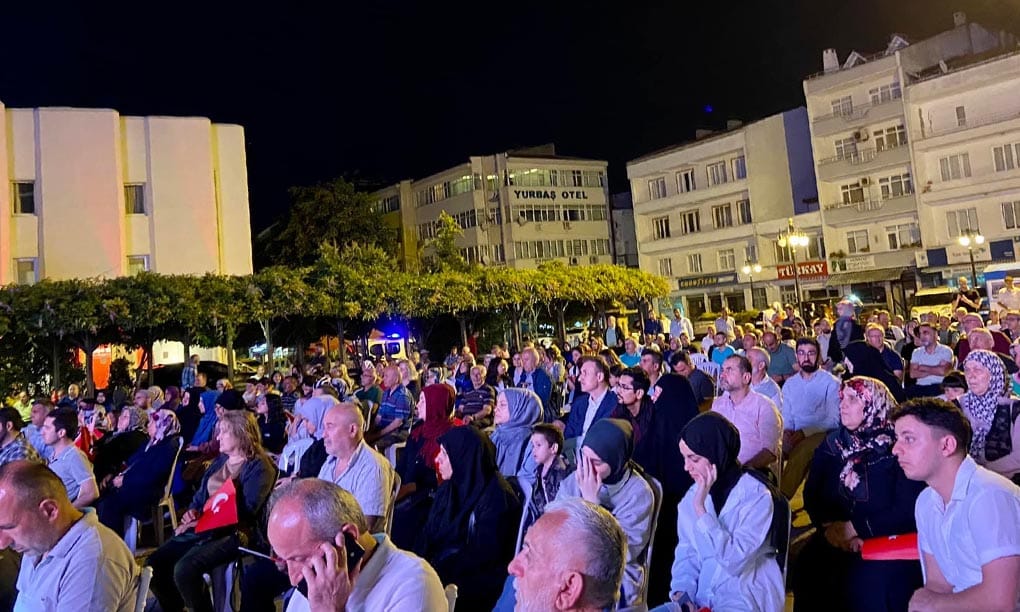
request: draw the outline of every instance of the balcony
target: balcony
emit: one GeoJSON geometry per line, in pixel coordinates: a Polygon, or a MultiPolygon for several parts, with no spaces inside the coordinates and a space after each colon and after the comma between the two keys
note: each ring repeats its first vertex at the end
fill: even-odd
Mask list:
{"type": "Polygon", "coordinates": [[[841,201],[828,204],[824,207],[825,224],[834,226],[858,224],[865,220],[872,220],[906,214],[916,213],[917,209],[915,194],[911,193],[902,196],[884,199],[868,199],[858,202],[845,202],[841,201]]]}
{"type": "Polygon", "coordinates": [[[903,165],[910,162],[909,146],[905,143],[898,146],[881,150],[875,149],[859,150],[851,154],[823,159],[818,162],[817,173],[819,180],[827,182],[832,182],[852,176],[871,173],[880,168],[895,165],[903,165]]]}
{"type": "Polygon", "coordinates": [[[841,113],[822,116],[813,119],[813,134],[815,138],[827,137],[837,133],[844,132],[871,124],[904,117],[904,107],[901,98],[895,98],[890,100],[876,104],[868,104],[854,107],[850,113],[841,113]]]}

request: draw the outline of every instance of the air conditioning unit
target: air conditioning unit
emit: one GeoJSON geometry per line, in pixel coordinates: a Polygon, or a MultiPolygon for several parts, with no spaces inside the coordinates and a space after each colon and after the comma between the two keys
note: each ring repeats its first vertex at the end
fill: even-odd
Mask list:
{"type": "Polygon", "coordinates": [[[488,227],[488,222],[487,224],[484,220],[483,222],[479,224],[479,229],[482,231],[487,231],[488,227]]]}
{"type": "Polygon", "coordinates": [[[862,142],[867,141],[870,137],[870,132],[865,128],[861,128],[863,129],[858,130],[853,133],[853,137],[855,141],[862,142]]]}
{"type": "Polygon", "coordinates": [[[482,265],[487,265],[490,263],[490,259],[488,255],[484,254],[480,256],[479,260],[482,265]]]}
{"type": "Polygon", "coordinates": [[[591,264],[597,264],[599,260],[598,261],[598,256],[593,256],[595,255],[591,256],[590,256],[589,260],[591,264]]]}
{"type": "Polygon", "coordinates": [[[526,218],[523,216],[518,216],[516,220],[517,223],[522,226],[526,224],[528,222],[526,218]]]}
{"type": "Polygon", "coordinates": [[[864,177],[860,178],[859,183],[862,186],[866,186],[870,185],[870,178],[868,177],[864,177]]]}
{"type": "Polygon", "coordinates": [[[569,261],[570,263],[570,265],[578,265],[579,262],[577,257],[571,257],[569,261]]]}

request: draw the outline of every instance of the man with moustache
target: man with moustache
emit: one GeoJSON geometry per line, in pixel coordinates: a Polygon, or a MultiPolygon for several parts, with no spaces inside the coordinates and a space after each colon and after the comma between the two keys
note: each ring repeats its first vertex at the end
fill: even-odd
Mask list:
{"type": "Polygon", "coordinates": [[[782,416],[784,425],[783,448],[789,458],[782,474],[781,490],[788,498],[792,498],[806,475],[816,447],[824,440],[826,433],[837,428],[839,424],[839,382],[833,375],[818,368],[821,358],[819,342],[813,337],[800,337],[796,344],[796,356],[800,372],[787,380],[783,388],[782,416]]]}

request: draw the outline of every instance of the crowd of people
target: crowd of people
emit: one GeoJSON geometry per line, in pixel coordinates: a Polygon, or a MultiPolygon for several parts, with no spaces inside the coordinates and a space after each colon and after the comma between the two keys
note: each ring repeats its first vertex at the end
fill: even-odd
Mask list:
{"type": "Polygon", "coordinates": [[[630,336],[616,321],[578,345],[495,347],[480,356],[475,342],[432,361],[425,352],[402,359],[363,362],[355,384],[343,364],[327,369],[322,361],[247,382],[243,390],[222,379],[209,385],[195,356],[182,373],[181,387],[141,389],[120,406],[103,391],[87,398],[77,386],[51,398],[20,398],[0,411],[0,549],[0,607],[23,609],[132,610],[140,571],[123,538],[135,538],[134,521],[149,521],[169,484],[180,515],[170,516],[175,532],[143,561],[154,570],[149,589],[164,612],[214,610],[205,576],[235,565],[242,610],[275,610],[281,595],[288,610],[446,610],[446,587],[456,584],[458,610],[782,610],[789,590],[796,610],[1014,610],[1020,602],[1020,439],[1016,437],[1020,311],[1008,309],[989,322],[963,299],[957,314],[910,321],[841,301],[832,320],[823,316],[807,324],[789,304],[754,323],[739,325],[724,311],[700,341],[679,309],[669,323],[630,336]],[[875,561],[861,555],[867,541],[917,533],[920,560],[875,561]],[[787,569],[785,509],[799,490],[813,530],[787,569]],[[223,497],[230,500],[232,519],[218,523],[223,497]]]}

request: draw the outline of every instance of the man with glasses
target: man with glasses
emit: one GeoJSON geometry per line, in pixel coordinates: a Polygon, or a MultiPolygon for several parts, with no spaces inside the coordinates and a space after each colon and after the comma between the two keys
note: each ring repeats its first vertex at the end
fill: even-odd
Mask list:
{"type": "Polygon", "coordinates": [[[800,337],[796,344],[796,355],[799,373],[786,381],[782,390],[784,399],[782,409],[784,429],[783,438],[783,448],[789,458],[782,474],[781,490],[788,498],[792,498],[806,475],[816,447],[824,440],[826,433],[837,428],[839,424],[840,383],[832,374],[819,369],[820,357],[820,348],[817,340],[811,337],[800,337]]]}
{"type": "Polygon", "coordinates": [[[646,438],[650,430],[652,415],[652,403],[649,393],[651,382],[647,373],[640,367],[626,369],[620,374],[617,384],[613,389],[618,399],[617,405],[610,417],[624,420],[631,424],[633,430],[635,447],[641,443],[642,438],[646,438]]]}

